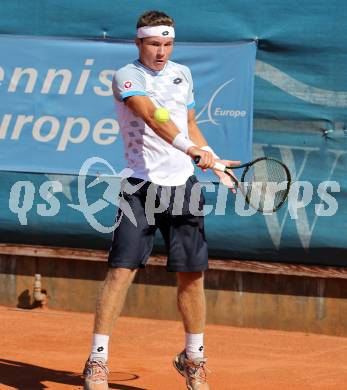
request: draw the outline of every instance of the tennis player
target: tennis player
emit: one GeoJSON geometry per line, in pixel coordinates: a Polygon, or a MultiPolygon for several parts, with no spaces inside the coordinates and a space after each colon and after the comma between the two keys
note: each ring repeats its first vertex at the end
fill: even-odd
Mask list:
{"type": "MultiPolygon", "coordinates": [[[[194,167],[191,159],[200,155],[199,167],[203,169],[212,168],[217,160],[227,165],[234,162],[218,159],[195,124],[193,84],[190,70],[185,66],[169,61],[173,49],[175,33],[173,19],[161,11],[148,11],[138,19],[136,43],[140,58],[116,71],[113,85],[119,123],[124,142],[125,154],[129,167],[135,172],[126,182],[132,189],[129,194],[124,190],[121,195],[123,201],[130,205],[137,224],[120,209],[118,213],[118,226],[115,230],[108,260],[109,270],[97,301],[92,348],[84,370],[86,390],[108,390],[108,342],[114,323],[121,311],[128,289],[138,269],[144,267],[152,249],[154,232],[159,228],[164,238],[168,252],[167,271],[177,272],[178,290],[178,307],[182,316],[185,332],[185,349],[173,359],[174,368],[186,379],[186,387],[191,390],[209,390],[206,377],[206,359],[204,352],[205,300],[203,281],[203,273],[208,267],[208,256],[204,230],[204,220],[201,212],[197,215],[191,214],[189,202],[199,193],[198,210],[202,211],[203,201],[201,190],[197,191],[197,178],[193,175],[194,167]],[[165,122],[156,121],[154,117],[155,109],[163,106],[169,110],[171,119],[165,122]],[[182,194],[182,206],[180,214],[176,215],[174,203],[175,194],[182,194]],[[155,193],[152,210],[147,207],[148,198],[155,193]],[[147,213],[156,211],[154,221],[151,225],[147,213]]],[[[222,172],[215,172],[226,185],[232,186],[230,178],[222,172]]]]}

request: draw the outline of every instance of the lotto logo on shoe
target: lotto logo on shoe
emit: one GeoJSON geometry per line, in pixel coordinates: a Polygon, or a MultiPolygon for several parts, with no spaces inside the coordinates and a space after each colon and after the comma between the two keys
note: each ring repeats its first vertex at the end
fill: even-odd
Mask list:
{"type": "Polygon", "coordinates": [[[124,88],[126,89],[130,89],[132,86],[132,82],[130,81],[125,81],[124,84],[124,88]]]}

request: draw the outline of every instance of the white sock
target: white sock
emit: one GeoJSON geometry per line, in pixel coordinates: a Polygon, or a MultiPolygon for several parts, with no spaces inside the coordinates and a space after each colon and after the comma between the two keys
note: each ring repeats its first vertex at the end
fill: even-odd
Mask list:
{"type": "Polygon", "coordinates": [[[90,357],[90,360],[94,360],[103,359],[106,363],[108,359],[108,348],[109,336],[107,335],[97,334],[93,334],[92,349],[90,357]]]}
{"type": "Polygon", "coordinates": [[[198,334],[186,333],[186,345],[185,347],[186,355],[190,360],[198,358],[203,358],[204,356],[204,345],[203,341],[204,335],[203,333],[198,334]]]}

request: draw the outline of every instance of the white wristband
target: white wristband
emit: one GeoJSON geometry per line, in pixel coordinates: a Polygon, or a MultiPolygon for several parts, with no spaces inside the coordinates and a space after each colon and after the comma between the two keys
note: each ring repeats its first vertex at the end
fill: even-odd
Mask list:
{"type": "Polygon", "coordinates": [[[210,152],[214,157],[215,159],[219,159],[221,158],[217,155],[216,154],[210,146],[206,145],[206,146],[201,147],[202,150],[210,152]]]}
{"type": "Polygon", "coordinates": [[[187,138],[184,134],[180,132],[181,133],[177,134],[172,143],[173,146],[184,153],[188,154],[187,153],[188,149],[196,146],[192,141],[187,138]]]}

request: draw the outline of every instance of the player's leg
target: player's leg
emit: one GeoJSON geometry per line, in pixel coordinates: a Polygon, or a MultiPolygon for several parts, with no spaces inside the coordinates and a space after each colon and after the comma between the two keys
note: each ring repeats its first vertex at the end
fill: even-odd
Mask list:
{"type": "Polygon", "coordinates": [[[206,318],[206,309],[203,272],[178,272],[177,277],[178,284],[177,297],[178,308],[181,314],[185,331],[185,349],[181,353],[177,355],[174,361],[174,365],[181,375],[185,376],[188,389],[193,390],[209,390],[206,377],[206,371],[205,364],[207,360],[204,357],[204,333],[206,318]]]}
{"type": "Polygon", "coordinates": [[[177,272],[177,279],[178,284],[177,293],[177,299],[178,307],[182,317],[185,333],[198,334],[204,333],[206,313],[206,309],[204,287],[204,281],[203,272],[177,272]]]}
{"type": "Polygon", "coordinates": [[[98,295],[94,326],[94,330],[91,354],[87,360],[84,372],[85,378],[85,390],[108,390],[107,380],[108,370],[107,366],[108,358],[108,348],[109,338],[115,321],[121,312],[127,293],[129,287],[136,273],[137,269],[143,267],[151,251],[153,244],[153,236],[156,228],[148,225],[145,214],[143,197],[145,196],[146,192],[140,189],[130,195],[122,193],[122,202],[127,202],[119,204],[121,208],[118,215],[119,224],[115,231],[108,259],[109,270],[104,283],[98,295]],[[135,219],[128,217],[124,211],[124,214],[121,210],[131,210],[135,219]]]}
{"type": "Polygon", "coordinates": [[[184,326],[186,339],[185,346],[185,353],[188,358],[192,360],[204,357],[204,335],[206,316],[206,308],[204,287],[203,272],[181,272],[177,274],[178,287],[177,292],[177,298],[178,308],[181,314],[184,326]]]}
{"type": "Polygon", "coordinates": [[[99,292],[96,308],[92,346],[92,350],[84,368],[85,382],[84,386],[85,390],[108,390],[108,368],[107,364],[108,358],[108,345],[113,326],[123,307],[128,289],[136,273],[136,269],[116,268],[114,269],[110,268],[108,272],[105,280],[99,292]]]}
{"type": "Polygon", "coordinates": [[[130,285],[134,279],[137,269],[117,268],[109,268],[106,278],[102,287],[99,292],[96,307],[96,311],[94,325],[94,334],[101,334],[110,336],[112,331],[113,326],[121,311],[130,285]]]}
{"type": "MultiPolygon", "coordinates": [[[[204,230],[204,218],[200,215],[193,215],[190,210],[202,210],[204,199],[199,189],[197,180],[194,176],[189,178],[183,191],[184,197],[182,215],[172,215],[166,218],[165,222],[159,226],[165,240],[169,253],[167,270],[177,273],[178,283],[178,307],[181,313],[186,333],[186,346],[183,352],[177,355],[174,360],[174,366],[186,379],[188,390],[205,390],[209,389],[206,378],[203,336],[205,323],[206,310],[203,277],[203,271],[208,268],[208,260],[207,245],[204,230]],[[197,204],[192,206],[192,200],[197,204]]],[[[176,186],[175,197],[180,193],[180,188],[176,186]]],[[[179,200],[176,204],[183,204],[179,200]]]]}

